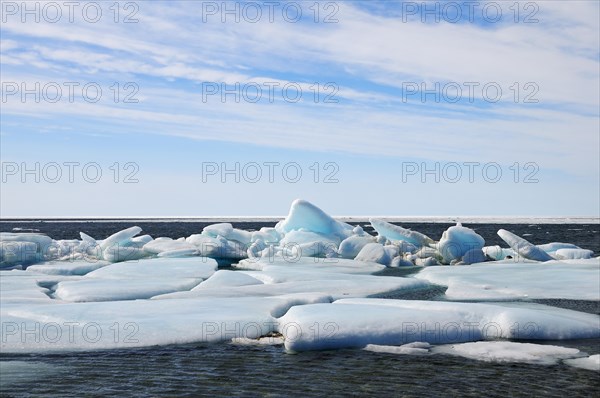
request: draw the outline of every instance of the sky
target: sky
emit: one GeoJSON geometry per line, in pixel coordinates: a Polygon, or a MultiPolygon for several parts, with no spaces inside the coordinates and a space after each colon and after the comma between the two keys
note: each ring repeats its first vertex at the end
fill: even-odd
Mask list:
{"type": "Polygon", "coordinates": [[[295,198],[307,199],[334,216],[600,216],[600,7],[597,1],[462,2],[330,1],[267,2],[175,1],[19,2],[1,1],[0,67],[1,87],[0,154],[2,162],[0,217],[94,217],[283,216],[295,198]]]}

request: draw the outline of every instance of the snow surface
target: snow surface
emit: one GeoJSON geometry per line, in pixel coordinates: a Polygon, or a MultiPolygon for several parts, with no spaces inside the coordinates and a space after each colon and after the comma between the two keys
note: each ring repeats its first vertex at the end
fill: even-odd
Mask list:
{"type": "Polygon", "coordinates": [[[74,302],[107,301],[147,299],[157,295],[180,291],[187,291],[198,285],[202,280],[202,278],[183,278],[179,277],[164,280],[155,278],[127,279],[120,280],[99,278],[95,279],[84,279],[76,281],[64,281],[59,283],[55,292],[55,297],[62,300],[74,302]]]}
{"type": "Polygon", "coordinates": [[[196,289],[222,288],[264,284],[261,280],[250,275],[249,273],[226,270],[218,270],[214,275],[196,287],[196,289]]]}
{"type": "Polygon", "coordinates": [[[53,275],[84,275],[90,272],[110,264],[111,262],[91,259],[89,260],[61,261],[52,261],[35,264],[27,268],[27,271],[53,275]]]}
{"type": "Polygon", "coordinates": [[[15,303],[27,306],[40,303],[50,303],[54,301],[49,297],[50,291],[46,286],[54,286],[60,281],[67,279],[69,277],[57,275],[49,275],[37,273],[29,271],[14,270],[8,271],[0,271],[0,305],[15,303]]]}
{"type": "Polygon", "coordinates": [[[174,259],[168,258],[161,258],[115,263],[98,269],[89,273],[79,280],[58,282],[54,297],[67,301],[101,301],[147,299],[157,295],[192,289],[205,279],[209,278],[217,269],[216,260],[200,257],[174,259]]]}
{"type": "Polygon", "coordinates": [[[159,254],[165,252],[175,251],[182,250],[187,250],[196,251],[197,247],[192,244],[175,240],[162,239],[160,238],[147,243],[143,247],[144,251],[148,253],[155,254],[159,254]]]}
{"type": "Polygon", "coordinates": [[[431,267],[421,270],[415,277],[436,284],[447,286],[446,297],[452,300],[494,300],[535,299],[549,299],[600,300],[600,258],[586,260],[576,260],[550,261],[542,263],[504,263],[500,264],[496,262],[454,267],[431,267]]]}
{"type": "Polygon", "coordinates": [[[309,258],[303,257],[299,258],[289,257],[274,257],[273,259],[263,258],[259,260],[249,259],[243,260],[233,266],[239,269],[252,270],[262,270],[267,266],[278,266],[296,269],[306,269],[314,271],[324,271],[340,273],[372,274],[386,269],[383,265],[371,262],[361,262],[347,259],[333,258],[327,259],[309,258]]]}
{"type": "Polygon", "coordinates": [[[364,297],[370,295],[392,291],[406,291],[425,288],[429,283],[412,278],[391,278],[368,275],[385,268],[379,264],[339,259],[325,259],[304,258],[294,263],[288,263],[283,260],[272,262],[262,260],[255,262],[248,260],[241,262],[239,266],[261,271],[219,271],[211,278],[191,290],[156,296],[154,299],[193,298],[194,297],[238,297],[273,296],[291,293],[318,293],[336,298],[353,297],[364,297]],[[217,281],[212,282],[213,277],[217,277],[217,281]]]}

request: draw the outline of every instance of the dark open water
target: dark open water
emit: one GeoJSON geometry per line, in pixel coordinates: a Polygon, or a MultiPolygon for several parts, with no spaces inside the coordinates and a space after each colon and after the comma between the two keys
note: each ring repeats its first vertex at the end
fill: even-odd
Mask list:
{"type": "MultiPolygon", "coordinates": [[[[554,366],[488,363],[444,355],[414,356],[376,353],[359,350],[344,350],[302,353],[295,355],[286,354],[281,346],[251,347],[221,343],[217,344],[196,344],[84,353],[41,355],[0,355],[0,395],[5,396],[158,396],[257,396],[276,397],[299,396],[473,396],[501,396],[598,397],[600,389],[600,374],[560,364],[554,366]]],[[[495,232],[500,228],[508,229],[536,244],[558,241],[573,243],[600,254],[600,228],[599,224],[581,225],[464,224],[473,228],[486,239],[486,244],[503,244],[495,232]]],[[[14,227],[36,229],[56,239],[76,239],[80,230],[99,239],[131,225],[132,221],[118,222],[28,222],[0,221],[0,231],[10,232],[14,227]]],[[[154,237],[165,236],[176,238],[200,232],[207,222],[142,222],[137,224],[154,237]]],[[[599,314],[599,303],[568,300],[546,300],[545,304],[599,314]]],[[[543,342],[577,348],[590,354],[600,354],[600,339],[543,342]]],[[[407,226],[437,239],[450,224],[432,224],[402,223],[407,226]]],[[[443,289],[435,288],[407,296],[402,299],[438,299],[443,289]]],[[[233,224],[242,229],[256,229],[274,224],[243,222],[233,224]]],[[[401,298],[389,293],[388,298],[401,298]]],[[[389,275],[399,276],[402,272],[389,275]]]]}

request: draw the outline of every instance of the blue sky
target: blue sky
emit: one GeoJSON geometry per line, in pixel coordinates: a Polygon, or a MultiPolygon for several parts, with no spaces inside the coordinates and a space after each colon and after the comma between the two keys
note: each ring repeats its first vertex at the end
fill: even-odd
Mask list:
{"type": "Polygon", "coordinates": [[[64,2],[29,2],[29,15],[19,2],[3,2],[0,46],[2,87],[0,149],[2,168],[1,217],[285,215],[292,199],[306,198],[334,215],[387,215],[600,216],[600,81],[599,4],[594,1],[493,2],[479,2],[470,18],[466,2],[451,3],[461,7],[461,19],[447,2],[425,2],[429,13],[414,2],[279,2],[269,19],[269,3],[261,2],[120,2],[116,16],[113,2],[81,2],[73,9],[72,22],[64,2]],[[97,181],[82,171],[102,171],[97,181]],[[239,102],[232,93],[221,97],[222,88],[239,93],[239,102]],[[75,163],[72,181],[67,177],[70,161],[75,163]],[[216,163],[217,174],[202,175],[216,163]],[[92,88],[86,96],[80,91],[85,84],[92,88]],[[289,172],[302,171],[298,181],[289,172]],[[74,96],[69,99],[68,86],[74,87],[74,96]],[[94,23],[98,6],[103,12],[94,23]],[[61,6],[60,19],[54,5],[61,6]],[[296,22],[294,12],[303,11],[296,22]]]}

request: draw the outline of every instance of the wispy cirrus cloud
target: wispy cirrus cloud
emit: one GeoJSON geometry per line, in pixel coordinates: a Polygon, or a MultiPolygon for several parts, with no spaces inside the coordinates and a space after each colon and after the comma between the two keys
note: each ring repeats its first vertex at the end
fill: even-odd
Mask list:
{"type": "Polygon", "coordinates": [[[281,19],[222,23],[219,15],[204,16],[202,1],[176,2],[138,2],[137,23],[115,23],[109,10],[100,23],[90,23],[77,17],[74,22],[36,23],[9,17],[2,25],[1,57],[2,81],[27,84],[73,81],[99,83],[107,93],[96,104],[77,98],[73,103],[64,98],[57,103],[21,101],[16,94],[2,104],[3,124],[3,137],[17,130],[19,118],[44,119],[49,126],[79,125],[102,126],[109,135],[146,134],[182,137],[199,141],[219,141],[298,150],[339,152],[394,158],[410,157],[439,160],[491,160],[510,164],[518,158],[538,162],[541,167],[588,178],[598,176],[598,149],[600,142],[599,5],[595,2],[520,2],[537,4],[536,23],[515,22],[509,13],[500,23],[487,23],[479,17],[474,23],[424,22],[412,16],[406,23],[400,2],[335,2],[337,23],[313,23],[311,13],[296,24],[281,19]],[[203,83],[262,86],[264,96],[255,103],[219,93],[206,97],[203,83]],[[464,89],[460,102],[407,91],[407,83],[431,90],[455,83],[464,89]],[[116,103],[110,95],[113,83],[134,82],[138,88],[135,104],[116,103]],[[291,82],[301,88],[304,97],[298,102],[286,101],[278,88],[270,102],[265,84],[275,83],[280,88],[291,82]],[[503,89],[498,102],[486,100],[481,90],[489,82],[503,89]],[[466,98],[468,82],[478,84],[473,101],[466,98]],[[335,84],[333,92],[323,90],[327,83],[335,84]],[[334,102],[324,102],[325,95],[333,93],[334,102]],[[321,94],[314,98],[315,83],[321,94]],[[524,102],[528,95],[538,102],[524,102]]]}

